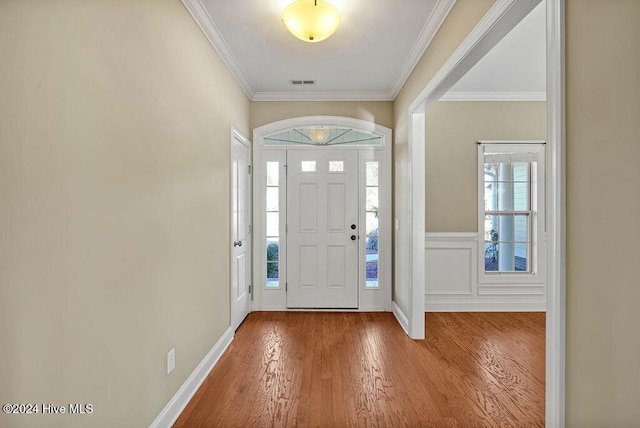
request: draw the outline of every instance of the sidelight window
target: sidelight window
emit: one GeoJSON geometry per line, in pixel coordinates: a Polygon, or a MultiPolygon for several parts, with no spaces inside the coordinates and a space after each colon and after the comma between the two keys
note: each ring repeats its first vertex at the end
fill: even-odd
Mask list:
{"type": "Polygon", "coordinates": [[[379,196],[379,163],[376,161],[365,161],[366,199],[366,211],[365,215],[366,225],[365,258],[365,288],[375,288],[379,287],[379,209],[380,205],[379,196]]]}
{"type": "Polygon", "coordinates": [[[275,288],[279,287],[280,249],[280,230],[279,226],[280,222],[279,197],[280,185],[279,181],[280,175],[280,162],[266,162],[266,242],[266,288],[275,288]]]}

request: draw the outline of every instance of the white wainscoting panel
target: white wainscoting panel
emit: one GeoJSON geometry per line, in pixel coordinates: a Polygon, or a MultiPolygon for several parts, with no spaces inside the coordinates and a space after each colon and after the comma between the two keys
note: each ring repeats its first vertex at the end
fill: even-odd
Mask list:
{"type": "Polygon", "coordinates": [[[425,262],[426,270],[425,293],[425,311],[430,312],[509,311],[544,311],[546,306],[545,285],[530,282],[516,283],[478,284],[478,260],[478,233],[427,233],[425,243],[425,262]]]}
{"type": "Polygon", "coordinates": [[[427,271],[425,289],[426,295],[471,295],[475,293],[477,288],[477,253],[476,234],[443,234],[428,234],[425,250],[427,271]]]}

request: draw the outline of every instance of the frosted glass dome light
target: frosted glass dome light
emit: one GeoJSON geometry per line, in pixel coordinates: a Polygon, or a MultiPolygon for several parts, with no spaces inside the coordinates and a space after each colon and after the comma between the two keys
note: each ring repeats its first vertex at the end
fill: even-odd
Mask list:
{"type": "Polygon", "coordinates": [[[322,0],[299,0],[287,6],[283,13],[282,19],[285,26],[293,35],[303,41],[315,43],[326,39],[332,35],[336,30],[340,22],[340,16],[336,8],[332,5],[322,0]]]}

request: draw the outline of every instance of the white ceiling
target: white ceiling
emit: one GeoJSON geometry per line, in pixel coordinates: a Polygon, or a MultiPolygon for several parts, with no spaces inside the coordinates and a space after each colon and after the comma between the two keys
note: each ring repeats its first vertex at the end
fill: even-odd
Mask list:
{"type": "MultiPolygon", "coordinates": [[[[327,40],[317,43],[307,43],[299,40],[288,32],[281,21],[282,10],[294,0],[182,0],[251,100],[393,100],[401,88],[454,4],[456,0],[329,0],[341,13],[341,23],[337,31],[327,40]],[[315,85],[291,86],[289,80],[315,80],[315,85]]],[[[544,7],[538,6],[467,74],[450,91],[459,94],[496,92],[509,93],[544,93],[544,7]]]]}
{"type": "Polygon", "coordinates": [[[355,100],[393,100],[455,1],[447,0],[329,0],[341,13],[341,23],[337,31],[327,40],[317,43],[309,43],[298,40],[286,30],[281,19],[282,11],[293,0],[183,0],[251,99],[332,99],[355,100]],[[290,85],[289,80],[316,80],[316,85],[296,87],[290,85]]]}
{"type": "Polygon", "coordinates": [[[543,0],[489,52],[456,83],[441,100],[470,99],[545,99],[546,85],[546,36],[545,1],[543,0]]]}

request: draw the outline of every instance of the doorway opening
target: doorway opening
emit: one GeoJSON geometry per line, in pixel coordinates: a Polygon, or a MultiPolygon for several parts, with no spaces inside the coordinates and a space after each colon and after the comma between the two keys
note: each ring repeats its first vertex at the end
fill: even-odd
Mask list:
{"type": "Polygon", "coordinates": [[[253,272],[255,289],[253,310],[331,310],[388,311],[391,307],[391,130],[373,123],[350,118],[326,116],[310,116],[290,119],[269,124],[254,130],[254,255],[253,272]]]}
{"type": "MultiPolygon", "coordinates": [[[[411,207],[405,229],[397,232],[397,236],[405,236],[410,238],[400,242],[396,239],[396,254],[402,251],[409,253],[409,262],[402,265],[396,260],[396,271],[405,270],[409,272],[405,287],[410,295],[410,301],[404,309],[408,334],[415,339],[424,338],[425,324],[424,318],[425,306],[425,247],[423,243],[425,228],[425,115],[427,108],[438,100],[463,75],[536,5],[540,0],[498,0],[407,109],[409,128],[408,159],[401,164],[396,163],[396,168],[408,168],[407,179],[396,180],[396,189],[407,187],[409,191],[407,196],[396,195],[397,206],[405,204],[411,207]]],[[[565,219],[564,86],[564,0],[546,0],[546,7],[546,138],[546,203],[547,246],[546,297],[546,379],[545,385],[546,423],[550,426],[564,426],[565,328],[565,272],[566,262],[565,239],[565,219]]]]}

